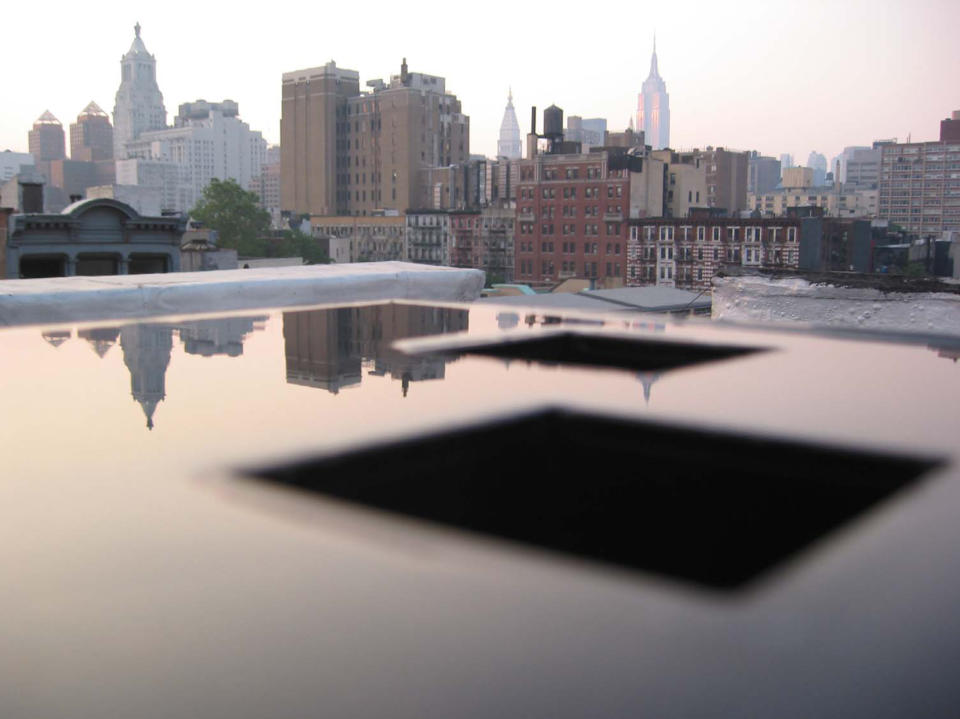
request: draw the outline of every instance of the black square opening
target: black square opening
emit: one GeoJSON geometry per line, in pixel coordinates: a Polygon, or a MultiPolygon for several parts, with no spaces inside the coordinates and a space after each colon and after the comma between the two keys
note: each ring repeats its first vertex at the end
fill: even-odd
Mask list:
{"type": "Polygon", "coordinates": [[[717,589],[733,589],[750,582],[830,531],[846,523],[920,477],[936,461],[869,453],[551,409],[525,416],[257,472],[255,476],[347,501],[623,567],[655,573],[717,589]]]}
{"type": "Polygon", "coordinates": [[[538,336],[473,345],[466,344],[456,349],[460,354],[492,356],[507,359],[520,359],[551,365],[568,364],[625,369],[637,371],[663,371],[696,364],[742,356],[766,350],[760,347],[708,344],[646,337],[640,338],[609,336],[597,333],[573,332],[549,332],[538,336]]]}

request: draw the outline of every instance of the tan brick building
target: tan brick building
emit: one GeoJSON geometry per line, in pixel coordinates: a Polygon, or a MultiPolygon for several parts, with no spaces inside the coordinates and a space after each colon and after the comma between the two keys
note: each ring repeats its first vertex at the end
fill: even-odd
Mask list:
{"type": "Polygon", "coordinates": [[[459,99],[446,91],[443,77],[408,72],[405,59],[398,74],[388,81],[368,80],[369,91],[360,93],[358,72],[339,68],[332,62],[322,67],[287,73],[283,77],[281,128],[281,209],[300,214],[341,215],[369,215],[384,209],[401,211],[423,206],[431,191],[424,186],[426,168],[465,164],[469,158],[469,118],[462,113],[459,99]]]}

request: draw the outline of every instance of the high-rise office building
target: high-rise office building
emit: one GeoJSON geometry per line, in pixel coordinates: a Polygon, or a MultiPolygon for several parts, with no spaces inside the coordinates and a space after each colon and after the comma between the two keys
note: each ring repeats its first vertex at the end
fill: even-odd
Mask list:
{"type": "Polygon", "coordinates": [[[506,106],[501,124],[498,143],[497,156],[512,159],[520,159],[522,155],[522,146],[520,130],[513,104],[511,90],[508,94],[508,102],[506,106]]]}
{"type": "Polygon", "coordinates": [[[585,119],[579,116],[572,115],[567,117],[567,126],[564,132],[564,140],[571,142],[580,142],[584,149],[603,146],[605,142],[605,136],[607,132],[607,120],[603,118],[589,118],[585,119]]]}
{"type": "Polygon", "coordinates": [[[433,188],[429,185],[427,169],[466,164],[469,158],[469,118],[462,113],[459,99],[446,91],[443,77],[409,72],[404,59],[399,75],[392,76],[388,82],[378,79],[367,82],[368,91],[360,93],[358,72],[337,67],[333,61],[322,67],[290,72],[283,74],[281,124],[281,209],[299,214],[335,215],[339,214],[368,215],[381,211],[433,206],[433,188]]]}
{"type": "Polygon", "coordinates": [[[960,166],[960,110],[942,123],[939,141],[898,143],[893,142],[880,144],[881,157],[878,216],[899,225],[909,232],[927,237],[939,235],[945,231],[960,232],[960,178],[955,170],[960,166]]]}
{"type": "Polygon", "coordinates": [[[747,189],[747,193],[762,194],[771,191],[779,184],[781,176],[781,161],[773,157],[763,156],[753,150],[749,155],[747,189]]]}
{"type": "Polygon", "coordinates": [[[127,158],[175,164],[178,168],[179,179],[175,204],[164,208],[188,213],[199,199],[205,187],[214,179],[232,179],[245,189],[255,189],[254,180],[259,177],[266,159],[266,144],[260,132],[251,130],[248,124],[240,119],[238,104],[230,99],[215,103],[199,100],[194,102],[181,104],[173,127],[159,130],[143,131],[138,139],[127,143],[127,158]]]}
{"type": "Polygon", "coordinates": [[[140,26],[138,22],[134,27],[135,37],[129,51],[121,58],[121,83],[116,94],[114,112],[114,158],[118,160],[126,158],[126,144],[138,138],[143,131],[162,129],[166,126],[166,112],[163,102],[163,97],[156,80],[156,60],[147,50],[140,36],[140,26]]]}
{"type": "Polygon", "coordinates": [[[78,116],[76,122],[70,125],[71,160],[94,161],[112,160],[113,156],[113,129],[108,116],[96,103],[91,101],[78,116]]]}
{"type": "Polygon", "coordinates": [[[29,152],[37,163],[65,159],[65,141],[63,127],[59,120],[47,110],[36,120],[28,135],[29,152]]]}
{"type": "Polygon", "coordinates": [[[813,182],[815,186],[824,186],[826,173],[828,172],[828,165],[827,158],[821,153],[812,150],[808,158],[807,166],[813,169],[814,173],[813,178],[813,182]]]}
{"type": "Polygon", "coordinates": [[[637,127],[644,132],[646,140],[654,150],[670,147],[670,136],[669,132],[670,124],[669,98],[665,83],[659,74],[655,38],[649,74],[642,86],[642,90],[638,97],[637,127]]]}

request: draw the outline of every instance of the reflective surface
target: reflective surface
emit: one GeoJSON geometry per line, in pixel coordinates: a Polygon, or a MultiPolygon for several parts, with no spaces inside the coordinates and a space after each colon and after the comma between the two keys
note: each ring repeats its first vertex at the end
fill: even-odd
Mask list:
{"type": "MultiPolygon", "coordinates": [[[[5,447],[0,493],[0,568],[3,572],[0,671],[4,716],[140,717],[477,716],[904,715],[949,716],[959,698],[952,669],[960,655],[960,538],[957,442],[960,373],[955,348],[834,339],[633,318],[555,318],[485,307],[385,305],[186,319],[117,326],[36,327],[0,330],[0,425],[5,447]],[[748,593],[721,596],[644,571],[630,571],[369,511],[245,478],[246,470],[503,417],[557,404],[591,413],[944,460],[920,482],[781,567],[748,593]],[[764,348],[759,352],[659,372],[444,352],[400,353],[391,342],[411,337],[428,346],[465,331],[471,340],[559,331],[583,329],[619,336],[764,348]]],[[[532,458],[563,452],[562,443],[529,442],[532,458]]],[[[625,468],[600,453],[594,472],[612,474],[625,468]]]]}

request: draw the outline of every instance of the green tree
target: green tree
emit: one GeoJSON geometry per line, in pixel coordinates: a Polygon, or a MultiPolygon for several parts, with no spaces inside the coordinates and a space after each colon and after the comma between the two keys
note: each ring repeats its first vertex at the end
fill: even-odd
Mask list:
{"type": "Polygon", "coordinates": [[[262,255],[263,244],[262,237],[270,230],[270,214],[258,206],[258,198],[256,194],[246,191],[231,179],[221,181],[215,178],[204,190],[202,197],[190,214],[193,219],[218,232],[218,246],[236,249],[241,256],[253,256],[262,255]]]}
{"type": "Polygon", "coordinates": [[[331,262],[330,258],[322,251],[317,240],[309,235],[297,230],[285,230],[277,237],[272,238],[265,254],[270,257],[301,257],[305,264],[326,264],[331,262]]]}

